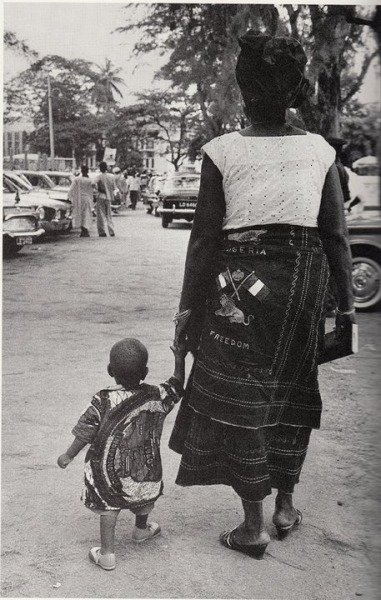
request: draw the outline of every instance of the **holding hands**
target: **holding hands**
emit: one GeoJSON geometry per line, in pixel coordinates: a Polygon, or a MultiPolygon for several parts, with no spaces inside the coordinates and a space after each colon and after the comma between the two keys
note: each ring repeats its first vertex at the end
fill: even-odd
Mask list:
{"type": "Polygon", "coordinates": [[[64,470],[73,459],[66,453],[64,453],[58,457],[57,462],[58,466],[64,470]]]}

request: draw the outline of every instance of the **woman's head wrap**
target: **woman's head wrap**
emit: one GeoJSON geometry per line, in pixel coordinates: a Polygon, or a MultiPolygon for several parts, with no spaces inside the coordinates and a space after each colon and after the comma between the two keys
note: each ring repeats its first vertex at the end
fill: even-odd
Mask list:
{"type": "Polygon", "coordinates": [[[236,79],[246,102],[262,102],[266,104],[280,106],[286,108],[297,107],[304,101],[310,88],[310,84],[304,75],[304,70],[307,60],[304,50],[298,41],[290,37],[273,37],[266,35],[259,35],[250,30],[238,40],[241,48],[236,67],[236,79]]]}

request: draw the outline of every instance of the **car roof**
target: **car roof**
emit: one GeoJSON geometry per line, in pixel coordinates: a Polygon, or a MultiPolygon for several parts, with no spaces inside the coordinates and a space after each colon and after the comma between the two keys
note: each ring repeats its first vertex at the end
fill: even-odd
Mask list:
{"type": "Polygon", "coordinates": [[[51,175],[56,176],[60,176],[65,177],[74,178],[75,176],[72,172],[68,171],[39,171],[49,176],[51,175]]]}
{"type": "Polygon", "coordinates": [[[38,175],[47,176],[48,174],[48,173],[41,171],[37,171],[25,169],[16,169],[12,172],[19,173],[24,173],[34,175],[38,175]]]}
{"type": "Polygon", "coordinates": [[[166,175],[166,178],[173,178],[190,177],[188,176],[196,177],[200,177],[201,174],[196,172],[177,172],[175,173],[171,173],[166,175]]]}

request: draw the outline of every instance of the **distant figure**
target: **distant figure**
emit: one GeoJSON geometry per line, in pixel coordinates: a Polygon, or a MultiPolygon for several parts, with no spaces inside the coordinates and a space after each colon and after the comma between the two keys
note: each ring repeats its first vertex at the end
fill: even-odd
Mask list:
{"type": "Polygon", "coordinates": [[[110,236],[113,237],[115,236],[111,215],[111,203],[114,193],[117,189],[114,176],[111,174],[107,173],[107,163],[102,162],[98,165],[101,172],[95,179],[94,182],[96,186],[97,201],[96,205],[97,223],[98,233],[100,237],[107,237],[106,228],[107,228],[110,236]]]}
{"type": "Polygon", "coordinates": [[[81,228],[80,237],[90,237],[89,231],[92,221],[93,194],[94,189],[91,181],[88,176],[89,168],[85,165],[81,167],[81,175],[75,178],[70,187],[68,194],[69,199],[72,203],[73,227],[76,228],[81,228]]]}
{"type": "Polygon", "coordinates": [[[184,370],[184,350],[180,347],[172,347],[175,357],[175,367],[173,376],[159,386],[147,385],[144,381],[148,371],[147,365],[148,351],[138,339],[124,338],[111,348],[108,370],[109,375],[115,379],[115,385],[102,390],[96,394],[72,431],[74,439],[67,451],[58,457],[58,464],[63,470],[86,445],[90,445],[85,460],[85,482],[82,499],[86,507],[100,516],[101,545],[90,548],[89,559],[104,570],[113,570],[115,566],[114,546],[116,521],[121,510],[128,509],[135,515],[135,526],[132,532],[132,541],[144,542],[160,534],[160,526],[154,522],[148,522],[148,517],[163,490],[160,442],[164,419],[183,394],[184,370]]]}
{"type": "Polygon", "coordinates": [[[141,191],[144,191],[146,188],[149,182],[149,176],[147,172],[145,171],[143,171],[140,180],[141,178],[141,191]]]}
{"type": "Polygon", "coordinates": [[[367,195],[365,186],[364,185],[362,177],[347,167],[344,168],[348,176],[349,198],[345,205],[346,217],[348,221],[361,217],[363,213],[367,195]]]}
{"type": "Polygon", "coordinates": [[[120,167],[115,167],[113,171],[114,173],[115,179],[115,183],[120,195],[121,200],[121,204],[122,206],[126,206],[127,187],[127,181],[125,175],[121,171],[120,167]]]}
{"type": "Polygon", "coordinates": [[[134,210],[136,209],[136,205],[140,195],[141,183],[140,177],[138,172],[136,172],[130,183],[129,189],[130,195],[130,204],[129,209],[130,207],[133,211],[134,210]]]}

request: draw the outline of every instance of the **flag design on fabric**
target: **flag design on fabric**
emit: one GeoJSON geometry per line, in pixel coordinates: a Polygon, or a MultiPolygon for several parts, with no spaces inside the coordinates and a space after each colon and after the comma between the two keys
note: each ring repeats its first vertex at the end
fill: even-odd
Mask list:
{"type": "Polygon", "coordinates": [[[238,282],[233,280],[232,274],[231,274],[229,268],[225,271],[220,273],[216,278],[216,283],[219,294],[232,295],[232,297],[236,296],[239,301],[240,299],[240,291],[242,288],[249,292],[253,297],[262,302],[266,299],[270,292],[269,288],[256,276],[254,272],[250,273],[246,271],[244,274],[245,276],[243,280],[238,282]]]}
{"type": "Polygon", "coordinates": [[[230,279],[228,274],[226,271],[221,273],[216,277],[217,288],[220,293],[225,293],[230,283],[230,279]]]}
{"type": "Polygon", "coordinates": [[[262,302],[266,299],[270,292],[269,288],[256,276],[253,271],[241,284],[248,292],[258,300],[262,302]]]}

